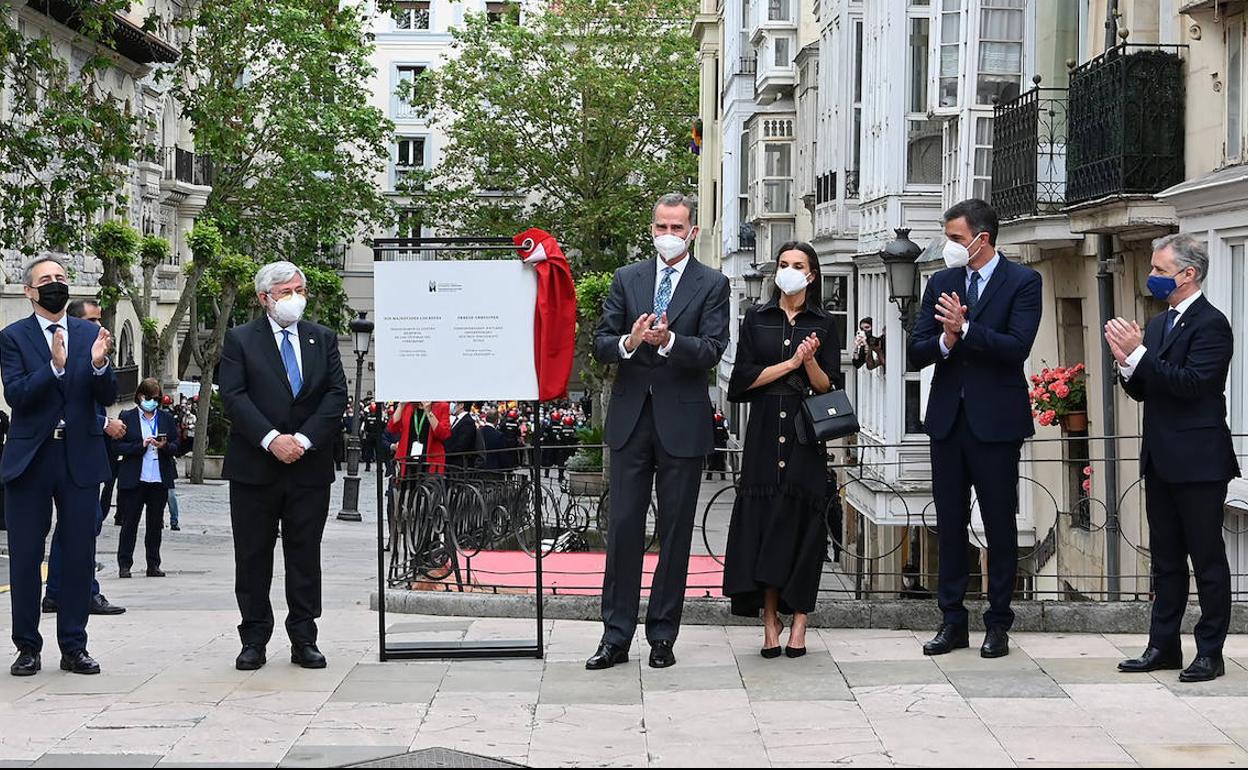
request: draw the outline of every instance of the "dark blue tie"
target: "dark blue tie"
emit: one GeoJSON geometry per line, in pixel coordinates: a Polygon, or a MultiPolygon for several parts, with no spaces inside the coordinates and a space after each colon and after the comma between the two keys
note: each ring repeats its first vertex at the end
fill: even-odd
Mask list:
{"type": "Polygon", "coordinates": [[[966,303],[968,310],[973,309],[979,297],[979,282],[981,277],[978,271],[972,271],[970,274],[970,283],[967,295],[967,301],[966,303]]]}
{"type": "Polygon", "coordinates": [[[292,393],[296,395],[300,392],[303,382],[296,355],[290,337],[291,331],[282,329],[283,340],[281,347],[282,360],[285,366],[292,393]]]}
{"type": "Polygon", "coordinates": [[[1173,329],[1180,313],[1175,309],[1168,310],[1163,338],[1167,338],[1173,329]]]}

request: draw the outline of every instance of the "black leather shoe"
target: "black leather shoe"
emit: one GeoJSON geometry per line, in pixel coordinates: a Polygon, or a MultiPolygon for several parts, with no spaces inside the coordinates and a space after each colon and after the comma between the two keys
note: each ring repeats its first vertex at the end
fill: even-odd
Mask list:
{"type": "Polygon", "coordinates": [[[90,675],[99,674],[101,670],[97,662],[89,656],[86,650],[77,650],[69,653],[62,654],[60,665],[61,670],[75,674],[90,675]]]}
{"type": "Polygon", "coordinates": [[[327,661],[325,657],[314,644],[293,644],[291,650],[291,662],[307,669],[324,669],[327,665],[327,661]]]}
{"type": "Polygon", "coordinates": [[[1222,657],[1199,656],[1185,669],[1180,674],[1178,679],[1182,682],[1201,682],[1212,681],[1218,677],[1225,675],[1225,665],[1222,657]]]}
{"type": "Polygon", "coordinates": [[[999,658],[1009,655],[1009,639],[1007,630],[1001,627],[993,627],[988,629],[980,651],[981,658],[999,658]]]}
{"type": "Polygon", "coordinates": [[[662,640],[660,641],[651,642],[651,652],[649,658],[649,667],[658,669],[670,667],[676,664],[676,659],[673,650],[673,641],[662,640]]]}
{"type": "Polygon", "coordinates": [[[11,665],[10,672],[12,676],[21,677],[26,677],[33,676],[41,670],[41,658],[39,653],[27,651],[19,651],[16,661],[11,665]]]}
{"type": "Polygon", "coordinates": [[[1166,653],[1156,647],[1148,646],[1142,655],[1137,658],[1125,660],[1118,664],[1118,671],[1126,673],[1146,673],[1161,670],[1176,670],[1182,668],[1182,656],[1181,652],[1166,653]]]}
{"type": "Polygon", "coordinates": [[[245,645],[236,659],[236,669],[244,671],[257,670],[264,666],[267,661],[264,647],[255,645],[245,645]]]}
{"type": "Polygon", "coordinates": [[[147,577],[157,578],[161,578],[166,577],[166,573],[158,568],[156,569],[149,568],[146,572],[147,577]]]}
{"type": "Polygon", "coordinates": [[[42,600],[41,607],[42,614],[54,614],[58,612],[58,605],[56,601],[46,597],[42,600]]]}
{"type": "Polygon", "coordinates": [[[170,526],[170,530],[173,531],[180,531],[180,526],[177,524],[173,524],[171,525],[170,526]]]}
{"type": "Polygon", "coordinates": [[[946,655],[956,649],[969,648],[969,634],[966,627],[942,624],[935,637],[923,645],[923,654],[929,656],[946,655]]]}
{"type": "Polygon", "coordinates": [[[92,597],[89,607],[89,614],[94,615],[120,615],[126,612],[126,608],[111,604],[102,594],[98,594],[92,597]]]}
{"type": "Polygon", "coordinates": [[[128,579],[132,577],[131,573],[131,569],[127,568],[119,568],[119,578],[128,579]]]}
{"type": "Polygon", "coordinates": [[[628,651],[606,642],[602,642],[596,652],[586,662],[585,666],[587,670],[601,670],[608,669],[618,664],[622,664],[628,661],[628,651]]]}

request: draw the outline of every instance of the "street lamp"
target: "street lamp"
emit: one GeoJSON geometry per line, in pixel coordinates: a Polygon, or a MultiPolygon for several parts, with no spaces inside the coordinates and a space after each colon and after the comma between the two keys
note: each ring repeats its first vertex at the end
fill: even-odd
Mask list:
{"type": "Polygon", "coordinates": [[[352,408],[347,445],[347,475],[344,479],[343,504],[337,518],[344,521],[361,521],[362,517],[358,510],[360,477],[359,476],[360,444],[359,429],[361,392],[364,361],[369,352],[375,322],[366,319],[366,311],[360,311],[358,318],[352,320],[349,325],[353,338],[353,347],[357,362],[355,386],[355,397],[352,408]]]}
{"type": "Polygon", "coordinates": [[[879,254],[886,267],[889,286],[889,299],[898,306],[904,331],[908,334],[912,332],[916,319],[917,283],[918,267],[916,261],[923,250],[909,238],[910,229],[906,228],[895,228],[896,238],[885,246],[879,254]]]}
{"type": "Polygon", "coordinates": [[[742,274],[742,278],[745,284],[747,299],[753,304],[758,304],[761,298],[763,284],[765,277],[763,273],[759,270],[757,263],[752,263],[742,274]]]}

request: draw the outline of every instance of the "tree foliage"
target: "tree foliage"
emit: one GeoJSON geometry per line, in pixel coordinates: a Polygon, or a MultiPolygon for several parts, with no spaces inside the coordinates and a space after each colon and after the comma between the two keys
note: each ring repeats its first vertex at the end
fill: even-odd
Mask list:
{"type": "Polygon", "coordinates": [[[465,234],[512,234],[532,225],[549,230],[567,246],[575,271],[613,270],[648,245],[652,202],[665,192],[690,191],[697,161],[688,150],[689,127],[696,114],[698,81],[695,46],[686,26],[696,10],[692,0],[662,5],[664,18],[654,17],[656,5],[648,0],[566,0],[528,17],[523,25],[488,21],[484,15],[470,15],[463,28],[455,30],[450,61],[422,76],[404,96],[445,131],[447,140],[439,167],[411,177],[408,191],[428,224],[465,234]],[[503,191],[507,194],[480,195],[481,191],[503,191]]]}

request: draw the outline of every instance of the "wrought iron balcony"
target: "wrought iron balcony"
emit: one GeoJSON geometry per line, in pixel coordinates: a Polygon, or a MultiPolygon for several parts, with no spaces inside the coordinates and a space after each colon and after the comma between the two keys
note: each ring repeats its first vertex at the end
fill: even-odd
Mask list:
{"type": "Polygon", "coordinates": [[[211,186],[213,173],[211,159],[208,155],[197,154],[191,151],[176,147],[166,147],[164,160],[165,178],[171,180],[199,186],[211,186]]]}
{"type": "Polygon", "coordinates": [[[1065,204],[1066,195],[1067,119],[1067,90],[1037,87],[994,108],[993,135],[992,203],[1003,221],[1058,212],[1065,204]]]}
{"type": "Polygon", "coordinates": [[[1067,148],[1067,204],[1076,204],[1110,196],[1155,193],[1184,180],[1184,82],[1182,74],[1182,46],[1122,44],[1071,70],[1069,90],[1069,122],[1067,148]]]}

